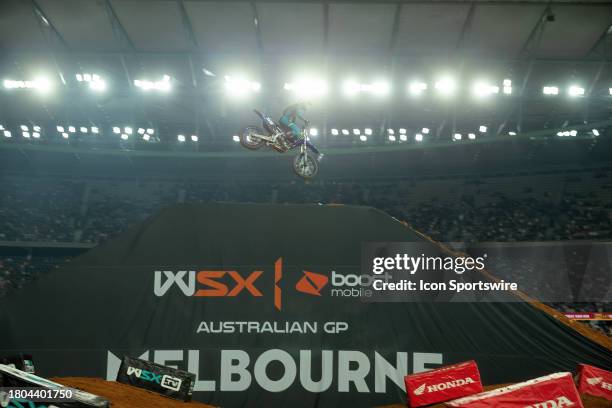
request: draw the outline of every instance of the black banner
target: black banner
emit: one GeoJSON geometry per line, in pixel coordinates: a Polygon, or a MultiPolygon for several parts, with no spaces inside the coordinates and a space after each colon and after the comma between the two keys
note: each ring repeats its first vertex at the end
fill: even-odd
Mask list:
{"type": "Polygon", "coordinates": [[[427,301],[408,303],[368,302],[362,285],[361,244],[368,242],[421,242],[433,257],[441,250],[383,212],[364,207],[285,205],[207,204],[172,206],[124,234],[34,282],[19,293],[0,302],[0,354],[5,350],[23,350],[36,356],[37,371],[47,376],[94,376],[115,380],[125,354],[196,374],[193,399],[213,405],[237,407],[285,406],[295,408],[352,406],[365,407],[405,402],[404,375],[471,359],[477,361],[484,384],[515,382],[557,371],[571,371],[581,362],[612,370],[612,351],[560,323],[556,318],[525,302],[452,303],[427,301]]]}
{"type": "Polygon", "coordinates": [[[125,356],[119,369],[117,377],[118,382],[146,389],[169,397],[187,402],[191,401],[195,380],[195,374],[153,363],[143,360],[131,357],[125,356]]]}

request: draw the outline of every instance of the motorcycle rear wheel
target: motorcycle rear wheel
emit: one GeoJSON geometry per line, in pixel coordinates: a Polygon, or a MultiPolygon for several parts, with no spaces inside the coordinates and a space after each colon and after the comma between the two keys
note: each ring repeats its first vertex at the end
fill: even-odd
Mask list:
{"type": "Polygon", "coordinates": [[[307,153],[299,153],[295,158],[293,162],[293,169],[296,174],[300,177],[304,179],[311,179],[315,177],[318,171],[318,163],[316,159],[312,156],[307,153]]]}
{"type": "Polygon", "coordinates": [[[264,131],[260,128],[254,126],[250,126],[245,128],[241,131],[240,138],[240,142],[242,146],[248,149],[252,150],[256,150],[260,148],[265,144],[265,140],[251,135],[258,134],[263,135],[264,131]]]}

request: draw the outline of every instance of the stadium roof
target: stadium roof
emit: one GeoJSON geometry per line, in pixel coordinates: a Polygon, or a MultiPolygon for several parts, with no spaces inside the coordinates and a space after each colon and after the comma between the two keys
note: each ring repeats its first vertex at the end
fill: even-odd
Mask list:
{"type": "Polygon", "coordinates": [[[44,72],[64,85],[56,97],[44,101],[0,91],[0,120],[59,123],[148,124],[163,133],[198,132],[206,138],[228,140],[240,125],[254,120],[249,108],[256,106],[275,113],[296,97],[283,89],[283,84],[306,72],[327,78],[335,90],[349,75],[365,80],[388,79],[394,91],[392,99],[345,102],[339,91],[314,106],[313,122],[328,130],[333,127],[371,127],[378,130],[393,126],[445,128],[450,132],[485,122],[497,128],[525,127],[530,122],[558,127],[564,123],[607,119],[610,101],[569,105],[541,100],[541,87],[553,82],[564,90],[575,82],[585,89],[585,100],[609,96],[608,88],[612,87],[612,73],[607,63],[610,59],[612,3],[599,1],[267,1],[147,0],[3,0],[0,4],[0,71],[1,78],[26,79],[44,72]],[[512,78],[513,101],[479,105],[433,101],[415,103],[406,96],[406,83],[417,78],[429,83],[430,90],[438,76],[449,71],[467,87],[480,76],[499,83],[505,78],[512,78]],[[247,101],[227,100],[222,92],[223,77],[239,72],[261,83],[262,92],[247,101]],[[97,73],[108,81],[111,89],[105,97],[84,96],[75,85],[74,74],[82,72],[97,73]],[[170,75],[173,95],[144,97],[134,86],[135,79],[157,79],[170,75]]]}

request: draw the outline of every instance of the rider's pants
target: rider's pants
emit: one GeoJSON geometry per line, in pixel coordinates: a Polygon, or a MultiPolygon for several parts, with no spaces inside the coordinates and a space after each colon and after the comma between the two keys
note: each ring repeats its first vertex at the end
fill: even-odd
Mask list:
{"type": "Polygon", "coordinates": [[[289,117],[287,116],[282,116],[279,121],[282,125],[290,129],[292,133],[295,137],[300,137],[301,135],[302,129],[295,123],[290,121],[289,117]]]}

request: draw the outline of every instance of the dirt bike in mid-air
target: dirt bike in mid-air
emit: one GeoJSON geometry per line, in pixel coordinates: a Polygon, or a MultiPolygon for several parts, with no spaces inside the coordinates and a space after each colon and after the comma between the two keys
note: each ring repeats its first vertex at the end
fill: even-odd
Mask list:
{"type": "Polygon", "coordinates": [[[299,176],[305,179],[309,179],[314,178],[318,171],[318,162],[323,156],[309,140],[308,122],[302,131],[302,137],[298,138],[292,135],[290,131],[285,131],[274,121],[269,117],[256,110],[253,111],[262,119],[264,129],[254,126],[248,126],[241,131],[240,138],[240,143],[246,148],[252,150],[256,150],[266,145],[279,152],[284,153],[297,147],[301,148],[293,163],[293,170],[299,176]],[[316,153],[317,157],[316,159],[310,152],[316,153]]]}

